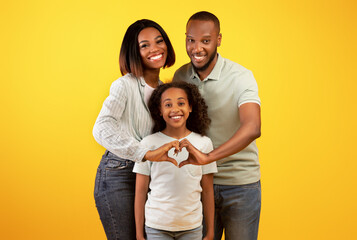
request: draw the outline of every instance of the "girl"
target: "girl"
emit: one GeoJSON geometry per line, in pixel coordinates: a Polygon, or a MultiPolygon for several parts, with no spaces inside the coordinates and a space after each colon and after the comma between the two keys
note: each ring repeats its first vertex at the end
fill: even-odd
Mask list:
{"type": "Polygon", "coordinates": [[[97,209],[108,239],[135,240],[134,200],[135,188],[135,175],[132,171],[134,163],[149,158],[153,161],[166,160],[176,164],[175,160],[168,157],[167,152],[173,145],[178,149],[177,142],[170,143],[156,150],[140,145],[142,138],[150,134],[153,124],[147,105],[148,100],[152,92],[159,84],[159,78],[160,68],[171,67],[175,61],[175,53],[168,37],[164,30],[156,23],[150,20],[143,19],[135,22],[126,31],[122,44],[119,57],[120,69],[123,76],[112,83],[110,94],[105,101],[93,129],[93,135],[97,142],[107,149],[103,156],[97,171],[94,194],[97,209]]]}
{"type": "MultiPolygon", "coordinates": [[[[147,239],[177,239],[202,240],[202,211],[201,196],[207,231],[205,239],[213,239],[214,231],[214,218],[213,173],[218,171],[215,163],[201,166],[189,165],[179,168],[169,163],[164,162],[160,163],[149,161],[134,165],[134,170],[137,174],[136,179],[135,213],[137,237],[138,240],[144,239],[144,220],[147,239]],[[148,193],[149,187],[151,191],[148,193]]],[[[149,104],[151,115],[155,122],[153,131],[155,133],[142,139],[142,143],[150,149],[154,149],[174,140],[180,141],[185,138],[200,151],[207,153],[213,149],[211,140],[204,135],[210,123],[207,113],[207,107],[196,86],[182,82],[174,82],[157,87],[152,95],[149,104]]],[[[187,159],[188,153],[184,147],[179,153],[177,149],[172,148],[169,152],[169,156],[175,159],[178,163],[187,159]]]]}

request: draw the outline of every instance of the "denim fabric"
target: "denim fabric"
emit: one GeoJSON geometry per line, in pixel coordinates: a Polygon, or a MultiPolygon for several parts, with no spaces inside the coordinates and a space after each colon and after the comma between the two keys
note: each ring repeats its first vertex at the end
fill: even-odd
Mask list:
{"type": "Polygon", "coordinates": [[[151,228],[147,226],[145,226],[146,236],[147,234],[147,240],[202,240],[202,226],[199,227],[191,230],[181,231],[168,231],[151,228]]]}
{"type": "Polygon", "coordinates": [[[215,240],[221,240],[222,234],[224,230],[226,240],[257,240],[258,232],[261,204],[261,188],[260,181],[251,184],[230,186],[228,185],[214,185],[215,203],[215,240]]]}
{"type": "Polygon", "coordinates": [[[103,156],[97,171],[95,183],[94,195],[97,209],[108,240],[135,240],[136,238],[134,212],[135,180],[136,176],[132,171],[134,165],[133,161],[122,159],[108,151],[107,150],[103,156]]]}

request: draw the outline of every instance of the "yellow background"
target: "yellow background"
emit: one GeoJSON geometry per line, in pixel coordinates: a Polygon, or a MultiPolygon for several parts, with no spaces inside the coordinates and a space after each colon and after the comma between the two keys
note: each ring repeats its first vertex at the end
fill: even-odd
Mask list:
{"type": "Polygon", "coordinates": [[[93,192],[96,169],[104,149],[95,142],[92,136],[92,128],[112,81],[119,77],[118,56],[121,42],[127,27],[137,19],[148,18],[157,21],[168,33],[176,50],[177,62],[172,68],[162,71],[161,78],[167,82],[178,67],[189,61],[185,51],[185,23],[195,11],[208,10],[216,14],[221,21],[223,38],[219,51],[222,55],[252,70],[258,83],[262,102],[262,137],[258,140],[262,177],[262,208],[259,240],[312,239],[353,239],[357,234],[356,219],[356,133],[356,67],[357,63],[356,2],[351,0],[249,1],[187,1],[128,1],[30,0],[14,0],[1,2],[0,19],[1,32],[0,45],[1,112],[0,133],[1,158],[0,189],[0,239],[106,239],[94,203],[93,192]]]}

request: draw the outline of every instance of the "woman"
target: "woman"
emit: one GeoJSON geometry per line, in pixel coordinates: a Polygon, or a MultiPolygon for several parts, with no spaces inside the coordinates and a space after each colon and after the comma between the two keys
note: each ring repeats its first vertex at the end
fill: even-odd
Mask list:
{"type": "Polygon", "coordinates": [[[98,143],[107,149],[103,156],[97,171],[94,194],[98,212],[108,239],[120,239],[127,240],[136,239],[135,232],[134,207],[135,175],[132,171],[135,162],[139,162],[148,159],[156,161],[169,161],[177,165],[175,160],[168,157],[167,151],[174,146],[178,151],[178,141],[171,142],[156,150],[151,151],[140,144],[140,140],[151,133],[153,124],[147,104],[152,92],[160,83],[159,78],[160,68],[171,67],[175,61],[175,54],[169,38],[163,29],[156,23],[150,20],[143,19],[135,22],[126,31],[122,44],[119,58],[120,70],[123,76],[114,81],[110,89],[110,94],[105,101],[94,126],[93,133],[94,137],[98,143]]]}

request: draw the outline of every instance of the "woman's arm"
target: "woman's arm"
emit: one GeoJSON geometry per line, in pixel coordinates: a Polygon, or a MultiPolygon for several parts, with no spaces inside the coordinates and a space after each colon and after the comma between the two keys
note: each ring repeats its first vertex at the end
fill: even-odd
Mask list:
{"type": "Polygon", "coordinates": [[[177,166],[177,161],[174,159],[168,156],[168,152],[171,148],[175,148],[175,153],[178,153],[179,151],[179,141],[176,140],[165,144],[159,148],[158,148],[154,150],[149,150],[145,155],[143,161],[149,160],[153,162],[162,161],[168,161],[172,163],[177,166]]]}
{"type": "Polygon", "coordinates": [[[144,240],[144,234],[145,212],[145,205],[147,197],[149,182],[149,176],[137,173],[136,176],[136,181],[135,200],[135,204],[134,208],[135,214],[136,234],[137,240],[144,240]]]}
{"type": "Polygon", "coordinates": [[[171,143],[158,149],[150,151],[136,139],[121,128],[122,121],[121,119],[124,111],[127,106],[128,97],[127,96],[127,88],[131,86],[126,86],[124,79],[114,81],[110,89],[110,94],[104,102],[93,129],[93,135],[96,141],[101,145],[116,155],[122,158],[138,162],[148,159],[152,161],[169,161],[176,165],[177,165],[175,160],[167,156],[167,151],[173,147],[175,147],[178,151],[178,143],[171,143]]]}
{"type": "Polygon", "coordinates": [[[206,230],[206,235],[203,240],[212,240],[214,236],[214,214],[215,210],[214,201],[213,178],[213,174],[206,174],[202,176],[201,184],[202,190],[201,197],[202,195],[202,200],[204,217],[207,231],[206,230]]]}
{"type": "Polygon", "coordinates": [[[123,124],[122,118],[124,110],[129,105],[127,104],[128,98],[128,88],[131,87],[127,80],[130,76],[125,76],[113,82],[110,88],[110,94],[105,100],[95,123],[93,130],[93,136],[98,143],[119,157],[135,161],[140,161],[148,150],[140,144],[141,143],[137,140],[126,131],[122,129],[121,124],[123,124]]]}

